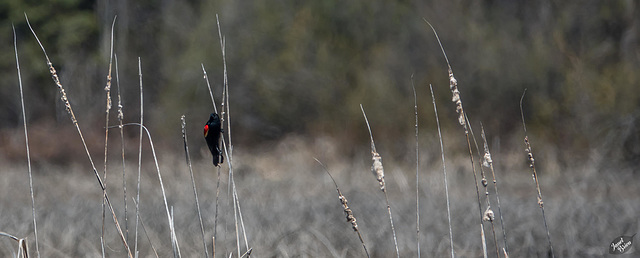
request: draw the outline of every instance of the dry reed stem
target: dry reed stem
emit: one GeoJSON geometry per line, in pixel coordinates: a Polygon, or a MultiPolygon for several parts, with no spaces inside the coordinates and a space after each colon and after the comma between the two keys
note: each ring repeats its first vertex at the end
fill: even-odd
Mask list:
{"type": "Polygon", "coordinates": [[[357,234],[365,252],[368,258],[370,257],[357,223],[357,221],[351,209],[348,205],[348,201],[346,197],[342,194],[335,180],[329,172],[327,167],[321,162],[316,158],[314,156],[314,160],[320,164],[324,170],[330,177],[333,182],[335,187],[338,194],[338,198],[343,206],[343,209],[346,215],[346,220],[351,224],[353,229],[357,234]]]}
{"type": "MultiPolygon", "coordinates": [[[[106,85],[104,89],[106,94],[105,129],[104,154],[104,172],[103,177],[104,181],[103,196],[106,196],[107,194],[107,162],[108,146],[109,118],[110,110],[112,106],[111,95],[112,66],[113,56],[113,47],[114,29],[115,23],[117,16],[115,16],[112,23],[111,30],[111,34],[110,57],[109,66],[106,85]]],[[[102,230],[101,239],[102,257],[105,257],[104,237],[105,229],[105,215],[106,213],[104,197],[103,198],[102,213],[102,230]]]]}
{"type": "Polygon", "coordinates": [[[452,69],[443,46],[435,29],[427,20],[423,18],[423,19],[430,27],[434,33],[443,54],[447,63],[448,68],[449,82],[450,89],[452,93],[452,97],[451,101],[455,104],[458,115],[458,123],[463,127],[466,139],[469,152],[469,156],[474,178],[474,183],[476,190],[477,199],[479,211],[480,219],[481,243],[482,241],[483,253],[485,258],[487,257],[486,250],[486,244],[483,224],[483,220],[484,214],[482,210],[482,205],[481,203],[476,170],[473,158],[473,155],[469,136],[469,132],[463,107],[458,86],[457,80],[454,76],[452,69]]]}
{"type": "Polygon", "coordinates": [[[481,152],[470,122],[469,123],[468,117],[465,116],[465,119],[472,137],[479,159],[478,160],[479,165],[481,174],[481,183],[483,187],[485,195],[486,204],[486,208],[483,214],[483,220],[490,222],[491,226],[492,234],[494,242],[496,257],[500,257],[499,249],[496,235],[495,230],[494,219],[495,219],[493,210],[491,208],[490,196],[488,189],[488,182],[485,174],[484,167],[485,159],[483,153],[485,152],[481,152]]]}
{"type": "Polygon", "coordinates": [[[173,206],[171,206],[170,213],[171,218],[170,219],[170,225],[171,235],[173,240],[172,243],[172,247],[174,255],[175,258],[180,258],[181,256],[179,244],[177,240],[177,236],[175,232],[175,228],[174,213],[173,206]]]}
{"type": "MultiPolygon", "coordinates": [[[[133,202],[139,203],[140,199],[141,169],[142,152],[143,134],[143,130],[140,126],[139,135],[139,141],[138,164],[137,185],[136,192],[136,198],[133,202]]],[[[142,58],[138,57],[138,68],[139,82],[140,104],[140,124],[143,124],[144,120],[143,90],[143,86],[141,64],[141,59],[142,58]]],[[[136,203],[136,213],[135,236],[134,242],[135,244],[134,251],[137,255],[138,249],[138,232],[139,212],[139,208],[136,203]]]]}
{"type": "Polygon", "coordinates": [[[124,116],[123,111],[123,107],[121,98],[118,67],[117,54],[114,53],[114,57],[116,73],[116,79],[118,102],[118,107],[117,111],[118,113],[117,117],[119,125],[120,132],[121,146],[122,170],[123,182],[123,196],[124,214],[125,234],[126,242],[129,243],[129,237],[128,218],[127,207],[128,207],[126,198],[127,194],[126,189],[126,182],[125,151],[124,134],[122,125],[124,116]]]}
{"type": "Polygon", "coordinates": [[[191,178],[195,201],[196,206],[196,210],[198,214],[198,218],[200,223],[200,227],[202,235],[203,246],[205,253],[205,257],[209,257],[208,251],[205,238],[205,232],[201,212],[197,191],[193,172],[192,165],[189,152],[188,143],[186,132],[186,126],[185,115],[181,115],[181,124],[182,134],[184,146],[186,160],[189,170],[190,176],[191,178]]]}
{"type": "MultiPolygon", "coordinates": [[[[159,258],[159,256],[149,236],[142,218],[138,216],[140,224],[149,243],[153,252],[154,252],[156,258],[159,258]]],[[[135,198],[132,197],[133,202],[136,207],[136,209],[139,209],[139,207],[138,203],[135,198]]],[[[138,252],[136,249],[136,258],[138,257],[138,252]]]]}
{"type": "Polygon", "coordinates": [[[216,18],[218,33],[222,55],[223,63],[223,84],[222,103],[221,124],[224,124],[226,115],[227,127],[227,133],[229,148],[227,151],[227,146],[224,140],[224,134],[222,138],[223,146],[228,161],[227,164],[229,168],[228,186],[232,186],[228,188],[227,197],[229,194],[229,190],[231,190],[233,204],[234,222],[236,237],[236,244],[238,256],[240,255],[240,238],[239,233],[237,203],[236,201],[235,186],[233,174],[233,164],[231,154],[232,156],[233,146],[231,141],[230,118],[228,100],[228,82],[226,62],[226,41],[221,32],[221,28],[218,14],[216,14],[216,18]]]}
{"type": "Polygon", "coordinates": [[[250,256],[252,252],[253,248],[249,248],[249,250],[248,250],[241,256],[239,257],[241,258],[247,256],[245,257],[250,257],[250,256]]]}
{"type": "Polygon", "coordinates": [[[393,236],[394,244],[396,252],[398,258],[400,257],[396,234],[393,221],[391,209],[385,185],[384,176],[384,171],[382,163],[381,157],[375,148],[375,144],[373,138],[370,126],[364,110],[362,104],[359,105],[361,109],[364,117],[370,134],[371,142],[372,156],[373,164],[371,169],[373,174],[375,175],[379,183],[380,187],[384,194],[391,227],[393,236]]]}
{"type": "MultiPolygon", "coordinates": [[[[215,242],[217,234],[218,211],[220,182],[221,166],[217,166],[216,194],[215,208],[214,223],[214,235],[212,239],[213,243],[212,256],[215,258],[215,242]]],[[[207,84],[208,89],[210,94],[213,106],[214,112],[218,113],[216,104],[212,89],[209,80],[207,73],[203,64],[201,64],[204,76],[203,76],[207,84]]],[[[224,137],[220,137],[223,143],[223,147],[226,148],[224,137]]],[[[224,116],[221,116],[221,119],[224,119],[224,116]]],[[[222,125],[222,120],[221,123],[222,125]]],[[[228,156],[227,159],[228,161],[228,156]]]]}
{"type": "Polygon", "coordinates": [[[172,218],[167,200],[166,193],[161,174],[154,145],[149,131],[144,125],[137,123],[127,123],[122,126],[127,126],[136,125],[142,127],[146,133],[148,139],[150,144],[152,155],[153,156],[157,174],[160,184],[160,186],[166,211],[171,233],[171,238],[172,244],[176,244],[177,247],[178,241],[176,237],[175,239],[175,234],[173,225],[172,218]]]}
{"type": "Polygon", "coordinates": [[[218,14],[216,14],[216,19],[220,43],[223,62],[224,74],[223,105],[222,118],[221,123],[224,123],[225,112],[226,112],[227,130],[227,134],[229,145],[229,153],[223,139],[223,145],[228,159],[229,173],[229,180],[232,187],[232,193],[234,205],[234,216],[236,231],[236,239],[238,254],[240,256],[240,245],[238,223],[238,215],[247,251],[250,249],[243,220],[239,199],[236,188],[233,170],[233,147],[231,139],[230,118],[229,91],[226,58],[226,43],[225,39],[222,35],[218,14]]]}
{"type": "MultiPolygon", "coordinates": [[[[47,64],[53,80],[60,93],[62,102],[64,103],[66,110],[80,137],[87,156],[95,176],[101,189],[104,193],[105,186],[99,175],[88,149],[87,145],[80,128],[65,91],[60,81],[56,71],[47,54],[45,49],[30,24],[27,16],[25,12],[25,18],[29,28],[36,39],[44,54],[47,62],[47,64]]],[[[105,193],[105,199],[112,216],[114,222],[119,235],[127,251],[129,257],[133,257],[120,226],[108,196],[105,193]]]]}
{"type": "Polygon", "coordinates": [[[27,129],[26,116],[26,112],[24,102],[24,97],[21,76],[19,60],[18,56],[17,43],[15,29],[14,25],[12,24],[13,37],[15,57],[16,57],[16,64],[19,84],[21,104],[22,115],[24,128],[25,138],[26,153],[27,157],[28,169],[29,182],[30,194],[32,210],[32,216],[34,228],[35,242],[36,250],[36,254],[38,258],[40,257],[39,248],[37,228],[36,217],[35,203],[32,172],[30,155],[29,144],[27,129]]]}
{"type": "Polygon", "coordinates": [[[20,257],[27,258],[29,257],[28,252],[28,248],[26,238],[19,238],[4,232],[1,232],[0,230],[0,236],[3,236],[8,237],[18,242],[18,251],[16,257],[20,257]]]}
{"type": "Polygon", "coordinates": [[[371,129],[367,118],[361,103],[360,106],[363,113],[369,132],[371,141],[371,149],[373,164],[371,170],[374,175],[379,183],[380,189],[385,192],[385,187],[384,172],[381,159],[381,156],[377,153],[372,135],[371,129]]]}
{"type": "Polygon", "coordinates": [[[429,86],[431,94],[435,117],[438,130],[439,141],[440,143],[441,155],[443,170],[444,183],[445,187],[446,199],[447,209],[447,213],[449,232],[450,243],[451,257],[455,257],[453,245],[453,238],[451,221],[450,202],[448,187],[446,168],[445,157],[443,142],[437,109],[437,108],[433,91],[431,84],[429,86]]]}
{"type": "Polygon", "coordinates": [[[524,117],[523,108],[523,100],[526,93],[526,89],[525,89],[521,98],[520,103],[520,108],[524,131],[525,135],[524,139],[525,147],[525,151],[527,154],[527,158],[529,162],[529,167],[531,168],[533,180],[534,180],[537,192],[537,202],[541,210],[544,224],[547,236],[548,244],[551,257],[555,257],[548,227],[547,220],[545,214],[544,205],[538,178],[535,166],[535,161],[530,143],[527,134],[526,126],[524,117]]]}
{"type": "Polygon", "coordinates": [[[414,99],[415,124],[415,132],[416,154],[416,231],[417,253],[417,257],[420,258],[420,229],[419,196],[419,148],[418,135],[419,131],[418,122],[418,114],[417,97],[412,73],[411,79],[412,83],[412,87],[414,99]]]}
{"type": "MultiPolygon", "coordinates": [[[[506,255],[508,253],[508,249],[506,233],[504,223],[503,215],[501,211],[500,197],[497,184],[497,179],[495,175],[495,171],[494,169],[492,157],[489,148],[484,129],[481,122],[481,129],[482,134],[481,134],[484,144],[484,148],[483,165],[490,168],[492,175],[492,179],[496,196],[498,211],[503,237],[504,246],[503,250],[506,255]]],[[[508,257],[507,255],[504,256],[508,257]]]]}

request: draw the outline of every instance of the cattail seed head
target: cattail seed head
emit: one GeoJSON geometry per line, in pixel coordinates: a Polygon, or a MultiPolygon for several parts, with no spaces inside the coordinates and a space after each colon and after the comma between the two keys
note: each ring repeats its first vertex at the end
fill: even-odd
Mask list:
{"type": "Polygon", "coordinates": [[[487,147],[484,157],[483,166],[488,167],[490,167],[492,163],[492,160],[491,155],[487,147]]]}
{"type": "Polygon", "coordinates": [[[486,211],[484,213],[483,220],[486,221],[493,222],[495,218],[494,213],[489,206],[486,211]]]}
{"type": "Polygon", "coordinates": [[[338,197],[343,207],[344,211],[346,215],[347,222],[351,223],[354,230],[354,231],[358,231],[358,227],[355,216],[354,216],[352,211],[348,205],[348,201],[344,195],[338,190],[339,195],[338,197]]]}
{"type": "Polygon", "coordinates": [[[372,156],[373,164],[371,170],[374,175],[378,181],[380,185],[380,189],[384,191],[385,187],[384,176],[384,172],[381,157],[378,152],[372,152],[372,156]]]}

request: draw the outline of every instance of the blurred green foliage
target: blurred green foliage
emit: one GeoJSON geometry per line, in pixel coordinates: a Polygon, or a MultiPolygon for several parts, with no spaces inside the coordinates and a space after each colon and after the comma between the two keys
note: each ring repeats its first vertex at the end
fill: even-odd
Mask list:
{"type": "Polygon", "coordinates": [[[146,121],[162,139],[171,136],[179,141],[179,116],[186,113],[192,131],[199,131],[211,110],[210,97],[202,78],[201,63],[207,68],[219,106],[223,71],[216,21],[218,13],[225,38],[231,98],[232,127],[238,140],[246,144],[278,139],[289,133],[316,135],[327,134],[344,140],[346,145],[369,143],[358,104],[363,103],[378,139],[390,145],[413,134],[413,100],[410,78],[413,74],[418,93],[421,129],[435,129],[427,85],[434,84],[443,127],[456,130],[454,108],[450,101],[446,64],[433,35],[421,18],[427,18],[437,29],[458,81],[467,113],[474,124],[482,121],[489,135],[507,137],[522,132],[518,103],[524,89],[528,89],[524,107],[529,126],[540,138],[570,151],[584,152],[604,146],[600,151],[619,156],[624,153],[629,161],[640,161],[640,150],[623,147],[625,142],[638,140],[639,129],[635,124],[640,116],[640,4],[636,1],[377,1],[227,1],[121,1],[8,1],[0,2],[0,30],[2,34],[0,64],[3,79],[0,98],[8,106],[0,114],[5,129],[19,125],[18,94],[10,24],[14,23],[18,30],[18,44],[27,96],[29,119],[66,118],[48,74],[43,57],[25,25],[23,13],[27,13],[40,38],[61,75],[82,120],[99,125],[104,111],[104,87],[107,70],[111,21],[117,14],[115,44],[125,108],[125,120],[138,121],[138,57],[141,58],[145,91],[146,121]]]}

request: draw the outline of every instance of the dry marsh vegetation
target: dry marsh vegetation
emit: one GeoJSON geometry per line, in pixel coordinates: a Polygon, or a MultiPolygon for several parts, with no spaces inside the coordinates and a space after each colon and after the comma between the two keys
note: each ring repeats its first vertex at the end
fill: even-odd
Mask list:
{"type": "MultiPolygon", "coordinates": [[[[374,136],[376,125],[385,122],[383,116],[366,116],[364,106],[360,106],[363,116],[362,133],[369,136],[371,146],[352,156],[342,154],[343,143],[329,135],[310,137],[292,135],[263,147],[233,149],[230,94],[234,91],[227,76],[224,33],[218,20],[218,38],[224,70],[221,84],[212,86],[202,63],[202,70],[215,112],[221,115],[224,130],[221,140],[225,162],[214,168],[204,148],[204,159],[192,160],[188,140],[202,140],[198,132],[187,131],[186,120],[196,114],[166,119],[180,121],[181,128],[176,128],[176,138],[182,138],[182,145],[157,148],[153,143],[153,129],[144,125],[143,60],[138,58],[140,120],[127,123],[127,107],[121,104],[117,56],[111,51],[115,67],[110,60],[105,91],[106,95],[105,124],[103,128],[85,128],[72,111],[73,95],[65,90],[42,42],[37,37],[37,28],[30,28],[42,51],[61,100],[87,156],[74,158],[76,163],[69,166],[43,165],[32,168],[29,150],[27,118],[23,114],[27,164],[3,162],[0,195],[3,216],[0,222],[1,252],[3,256],[25,257],[123,256],[134,257],[319,257],[390,257],[394,256],[461,257],[584,257],[605,255],[609,241],[617,236],[640,230],[638,223],[640,185],[632,172],[601,169],[596,160],[585,160],[568,166],[553,164],[553,152],[534,141],[534,133],[527,131],[522,109],[524,146],[497,143],[501,150],[496,152],[489,139],[498,139],[463,109],[464,83],[459,85],[435,28],[431,26],[446,61],[443,72],[448,74],[451,97],[437,96],[425,84],[413,89],[415,120],[410,112],[396,116],[406,116],[408,123],[415,123],[415,135],[375,135],[382,143],[375,147],[374,136]],[[83,133],[87,130],[104,131],[103,174],[99,173],[83,133]],[[441,131],[436,102],[452,101],[439,109],[453,109],[464,136],[459,131],[441,131]],[[438,132],[419,132],[418,113],[434,113],[438,132]],[[118,87],[117,114],[112,114],[112,70],[118,87]],[[387,147],[393,144],[404,146],[408,155],[392,155],[387,147]],[[417,94],[431,95],[432,103],[419,103],[417,94]],[[480,124],[481,141],[477,141],[472,127],[480,124]],[[535,165],[531,144],[537,147],[535,165]],[[563,173],[566,168],[579,172],[563,173]],[[137,148],[124,147],[133,143],[137,148]]],[[[16,66],[20,79],[19,50],[15,46],[16,66]]]]}

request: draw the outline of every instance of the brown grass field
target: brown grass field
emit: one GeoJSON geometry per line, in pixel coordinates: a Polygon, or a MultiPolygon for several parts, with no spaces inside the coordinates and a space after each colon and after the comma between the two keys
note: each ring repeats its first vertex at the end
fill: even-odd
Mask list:
{"type": "MultiPolygon", "coordinates": [[[[317,157],[326,164],[349,202],[372,257],[391,257],[395,253],[382,193],[375,178],[371,175],[368,149],[364,148],[362,154],[351,159],[338,156],[340,145],[329,138],[309,139],[289,137],[265,151],[255,150],[248,151],[239,146],[234,158],[237,189],[250,248],[254,257],[361,257],[366,256],[357,237],[347,222],[330,179],[312,157],[317,157]]],[[[553,160],[542,152],[540,156],[541,184],[554,248],[557,257],[601,257],[607,254],[610,241],[620,235],[631,235],[638,230],[640,184],[637,177],[628,171],[599,170],[587,161],[580,166],[563,167],[552,164],[543,164],[542,160],[553,160]]],[[[42,257],[100,257],[101,192],[86,164],[79,162],[70,166],[43,165],[35,168],[33,177],[40,249],[42,257]]],[[[543,257],[547,252],[546,237],[535,195],[535,189],[525,162],[524,152],[505,151],[494,155],[500,186],[501,202],[511,257],[543,257]]],[[[443,181],[437,147],[427,147],[421,159],[420,180],[421,254],[429,257],[446,257],[450,253],[443,181]]],[[[161,172],[165,183],[168,200],[174,211],[177,237],[184,257],[204,256],[202,241],[188,169],[177,145],[175,152],[165,151],[159,154],[161,172]]],[[[460,257],[480,257],[482,250],[477,223],[477,212],[472,178],[465,156],[448,158],[452,226],[455,254],[460,257]]],[[[385,158],[387,187],[394,216],[400,253],[403,257],[416,255],[415,220],[415,170],[410,156],[403,159],[385,158]]],[[[34,239],[26,164],[3,163],[0,185],[0,202],[2,209],[1,230],[19,237],[26,237],[32,249],[34,239]]],[[[152,257],[151,243],[162,258],[172,253],[168,228],[161,195],[152,161],[143,163],[140,212],[151,244],[142,233],[139,237],[140,257],[152,257]]],[[[215,207],[216,173],[208,158],[195,162],[193,166],[207,239],[211,241],[215,207]]],[[[216,250],[220,257],[226,257],[235,250],[233,210],[230,206],[226,173],[224,168],[221,179],[220,220],[216,250]]],[[[108,191],[120,222],[124,225],[121,167],[115,154],[108,180],[108,191]]],[[[115,232],[113,222],[107,219],[106,252],[109,257],[127,256],[115,232]]],[[[129,197],[135,192],[136,157],[133,153],[126,169],[129,197]]],[[[4,238],[0,250],[5,258],[16,255],[16,241],[4,238]]],[[[128,213],[129,242],[133,237],[133,204],[129,200],[128,213]]],[[[437,141],[433,135],[423,146],[437,146],[437,141]]],[[[488,240],[488,250],[492,250],[493,242],[488,240]]]]}

